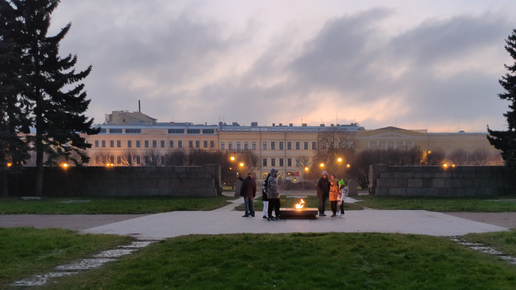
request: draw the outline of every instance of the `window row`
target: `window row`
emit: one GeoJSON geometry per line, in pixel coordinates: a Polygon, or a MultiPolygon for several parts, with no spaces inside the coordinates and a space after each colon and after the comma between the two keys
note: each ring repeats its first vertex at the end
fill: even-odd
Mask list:
{"type": "Polygon", "coordinates": [[[291,158],[286,158],[286,165],[285,162],[285,158],[262,158],[262,167],[269,167],[267,166],[273,167],[277,167],[275,166],[282,167],[286,166],[288,167],[292,167],[293,165],[293,160],[295,163],[295,167],[299,167],[303,165],[304,164],[301,164],[300,158],[295,158],[294,160],[291,158]]]}
{"type": "MultiPolygon", "coordinates": [[[[126,144],[127,148],[142,148],[143,144],[143,148],[183,148],[183,140],[169,140],[168,147],[166,147],[166,140],[143,140],[143,142],[140,140],[127,140],[126,144]]],[[[122,148],[122,140],[94,140],[94,148],[106,148],[109,141],[109,148],[122,148]]],[[[188,140],[188,148],[201,148],[201,143],[203,148],[215,148],[215,140],[188,140]]]]}
{"type": "MultiPolygon", "coordinates": [[[[286,150],[293,150],[294,147],[296,151],[297,150],[317,150],[317,142],[312,142],[310,147],[310,142],[304,141],[306,142],[298,142],[300,141],[293,142],[289,141],[285,142],[281,141],[278,142],[274,141],[263,141],[262,143],[261,150],[286,150]],[[286,142],[286,147],[284,146],[286,142]]],[[[229,141],[228,140],[226,149],[226,142],[221,140],[220,145],[220,149],[223,150],[257,150],[257,142],[255,141],[250,142],[246,141],[235,141],[237,142],[229,141]]]]}
{"type": "MultiPolygon", "coordinates": [[[[185,130],[187,134],[215,134],[215,129],[168,129],[168,133],[171,134],[185,134],[185,130]]],[[[124,129],[118,128],[110,128],[112,129],[101,128],[99,133],[103,133],[118,134],[122,134],[124,129]]],[[[128,134],[141,134],[141,129],[125,129],[125,133],[128,134]]]]}

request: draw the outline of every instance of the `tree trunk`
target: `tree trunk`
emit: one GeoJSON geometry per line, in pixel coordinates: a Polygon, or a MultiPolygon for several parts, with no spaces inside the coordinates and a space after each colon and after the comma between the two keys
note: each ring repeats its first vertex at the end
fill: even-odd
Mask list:
{"type": "Polygon", "coordinates": [[[43,158],[44,152],[42,142],[42,138],[41,133],[36,133],[36,165],[37,169],[36,176],[36,182],[35,195],[40,197],[43,196],[43,176],[44,172],[43,163],[43,158]]]}
{"type": "Polygon", "coordinates": [[[8,187],[7,172],[6,170],[1,170],[0,175],[0,197],[4,197],[3,198],[9,197],[8,187]]]}

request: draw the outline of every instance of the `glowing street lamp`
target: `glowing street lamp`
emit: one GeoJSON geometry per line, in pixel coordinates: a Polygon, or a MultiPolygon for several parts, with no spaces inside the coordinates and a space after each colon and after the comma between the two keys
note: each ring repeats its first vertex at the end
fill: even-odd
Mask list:
{"type": "Polygon", "coordinates": [[[62,163],[61,165],[65,170],[68,166],[68,164],[66,163],[62,163]]]}
{"type": "Polygon", "coordinates": [[[340,163],[342,163],[343,159],[343,158],[340,157],[336,160],[340,163]]]}
{"type": "Polygon", "coordinates": [[[324,163],[320,163],[320,167],[322,168],[326,165],[324,163]]]}
{"type": "Polygon", "coordinates": [[[230,159],[231,161],[235,161],[235,156],[231,156],[230,159]]]}
{"type": "Polygon", "coordinates": [[[242,163],[241,161],[239,164],[240,167],[243,167],[244,165],[243,161],[242,163]]]}
{"type": "Polygon", "coordinates": [[[349,168],[350,168],[350,164],[347,164],[346,167],[349,168]]]}
{"type": "Polygon", "coordinates": [[[305,167],[304,170],[307,171],[310,169],[307,167],[305,167]]]}

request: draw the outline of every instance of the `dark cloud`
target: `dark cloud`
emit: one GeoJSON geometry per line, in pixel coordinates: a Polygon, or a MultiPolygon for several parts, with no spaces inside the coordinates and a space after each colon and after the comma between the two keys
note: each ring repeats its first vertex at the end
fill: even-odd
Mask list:
{"type": "Polygon", "coordinates": [[[86,81],[88,95],[92,100],[89,111],[102,123],[104,114],[114,110],[137,110],[137,100],[141,100],[144,112],[163,121],[184,121],[215,123],[222,119],[247,124],[255,120],[261,124],[308,122],[316,126],[320,121],[346,123],[355,119],[370,129],[396,124],[403,127],[446,128],[453,130],[458,123],[468,126],[468,130],[485,130],[485,122],[496,128],[503,127],[506,105],[495,96],[502,90],[496,82],[504,72],[503,61],[508,61],[503,47],[504,40],[512,30],[512,19],[503,12],[474,15],[460,15],[444,19],[425,19],[419,24],[394,33],[389,28],[393,19],[399,16],[394,9],[376,8],[328,19],[310,39],[303,35],[302,25],[297,29],[278,28],[265,45],[254,37],[262,32],[259,22],[250,18],[250,24],[242,28],[232,28],[226,23],[197,15],[199,2],[168,7],[167,2],[127,1],[120,2],[76,1],[64,1],[58,9],[63,9],[55,24],[60,27],[72,20],[72,29],[61,47],[62,54],[78,53],[80,66],[93,65],[93,71],[86,81]],[[82,9],[76,11],[78,3],[82,9]]]}

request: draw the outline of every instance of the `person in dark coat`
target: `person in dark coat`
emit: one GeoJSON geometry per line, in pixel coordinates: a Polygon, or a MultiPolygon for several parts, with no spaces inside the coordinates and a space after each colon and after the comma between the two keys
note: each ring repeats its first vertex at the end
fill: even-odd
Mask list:
{"type": "Polygon", "coordinates": [[[322,174],[317,183],[317,195],[319,199],[319,206],[318,208],[319,212],[319,216],[326,216],[325,211],[325,206],[329,196],[330,187],[330,183],[328,177],[328,173],[325,171],[323,171],[322,174]]]}
{"type": "Polygon", "coordinates": [[[244,198],[245,210],[245,214],[243,217],[255,216],[254,205],[254,199],[256,195],[256,183],[254,180],[252,172],[247,173],[247,177],[243,180],[240,191],[240,195],[244,198]]]}
{"type": "Polygon", "coordinates": [[[271,221],[280,220],[280,215],[279,211],[280,207],[280,194],[278,190],[277,178],[278,176],[278,170],[273,168],[272,170],[271,168],[270,176],[268,180],[268,187],[267,196],[269,201],[268,212],[268,221],[271,221]],[[275,217],[272,216],[272,215],[273,209],[275,213],[275,217]]]}

